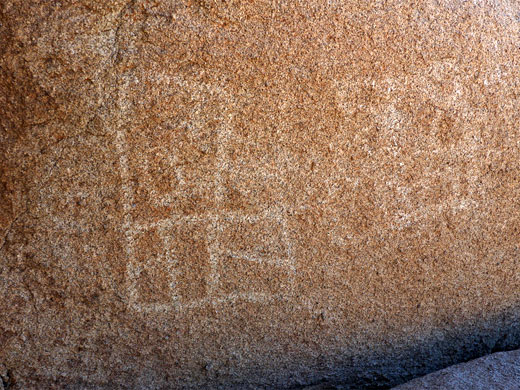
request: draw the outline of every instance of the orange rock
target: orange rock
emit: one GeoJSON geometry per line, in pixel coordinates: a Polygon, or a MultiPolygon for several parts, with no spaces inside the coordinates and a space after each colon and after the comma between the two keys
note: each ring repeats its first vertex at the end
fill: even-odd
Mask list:
{"type": "Polygon", "coordinates": [[[520,55],[520,6],[513,0],[330,1],[88,0],[3,0],[0,5],[0,313],[0,360],[10,388],[134,388],[280,388],[324,382],[354,387],[393,386],[411,378],[489,352],[520,345],[518,318],[520,311],[520,55]]]}

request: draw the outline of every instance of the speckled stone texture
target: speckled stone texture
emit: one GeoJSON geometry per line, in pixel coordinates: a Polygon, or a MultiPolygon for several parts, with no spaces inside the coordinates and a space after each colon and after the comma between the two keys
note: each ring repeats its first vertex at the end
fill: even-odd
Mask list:
{"type": "Polygon", "coordinates": [[[376,0],[234,1],[204,0],[0,0],[0,375],[5,389],[246,389],[293,388],[326,382],[353,389],[390,387],[449,365],[520,344],[520,4],[513,0],[376,0]]]}
{"type": "Polygon", "coordinates": [[[520,349],[512,352],[503,352],[494,354],[465,363],[453,366],[407,383],[394,389],[396,390],[469,390],[518,390],[520,387],[520,349]]]}

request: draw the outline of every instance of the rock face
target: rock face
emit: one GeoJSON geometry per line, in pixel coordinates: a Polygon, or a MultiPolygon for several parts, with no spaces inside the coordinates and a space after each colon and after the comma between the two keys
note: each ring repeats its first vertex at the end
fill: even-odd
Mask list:
{"type": "Polygon", "coordinates": [[[4,0],[0,1],[0,335],[0,364],[4,389],[62,389],[289,388],[326,382],[354,388],[393,386],[445,366],[520,343],[520,4],[513,0],[336,1],[98,0],[4,0]]]}
{"type": "Polygon", "coordinates": [[[516,390],[520,388],[520,350],[517,351],[497,353],[466,363],[453,366],[407,383],[394,389],[396,390],[465,390],[467,389],[478,390],[498,389],[503,390],[516,390]]]}

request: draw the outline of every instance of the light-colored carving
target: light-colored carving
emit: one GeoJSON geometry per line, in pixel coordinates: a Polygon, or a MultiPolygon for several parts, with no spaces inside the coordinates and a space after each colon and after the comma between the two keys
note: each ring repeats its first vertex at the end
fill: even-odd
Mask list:
{"type": "MultiPolygon", "coordinates": [[[[125,246],[128,258],[127,271],[128,305],[134,310],[148,312],[175,310],[183,310],[241,300],[264,303],[276,300],[289,298],[291,287],[284,293],[239,292],[223,294],[219,293],[219,281],[227,275],[221,275],[219,268],[219,261],[226,257],[232,260],[240,259],[255,263],[266,264],[270,267],[279,267],[287,270],[287,284],[292,287],[295,268],[292,246],[287,229],[287,221],[284,215],[285,205],[267,208],[261,212],[250,213],[234,210],[227,210],[221,206],[224,201],[224,186],[221,172],[228,168],[228,159],[226,155],[226,148],[231,135],[231,125],[232,113],[225,110],[221,112],[216,141],[217,159],[214,173],[216,208],[210,212],[186,215],[174,214],[166,218],[147,222],[133,218],[131,212],[134,202],[134,195],[130,182],[129,154],[126,131],[122,118],[120,121],[116,139],[119,152],[125,215],[123,228],[126,240],[125,246]],[[177,282],[179,261],[172,246],[172,234],[175,226],[187,226],[191,224],[204,224],[207,232],[206,236],[209,266],[209,271],[205,278],[207,286],[205,297],[188,300],[180,300],[177,282]],[[143,302],[138,292],[137,285],[141,273],[148,263],[138,264],[136,260],[136,241],[138,236],[152,229],[157,229],[161,238],[163,247],[158,249],[161,254],[156,258],[164,265],[164,271],[169,276],[170,302],[143,302]],[[258,242],[258,247],[246,248],[223,247],[222,238],[225,234],[224,230],[234,226],[238,227],[242,224],[248,224],[252,233],[263,221],[266,225],[275,224],[281,226],[282,236],[277,238],[279,242],[267,243],[258,242]],[[263,253],[262,244],[283,247],[281,253],[263,253]]],[[[222,88],[205,84],[193,85],[179,77],[167,79],[167,84],[174,82],[178,87],[195,91],[199,94],[206,93],[221,95],[231,99],[222,88]]],[[[174,167],[176,156],[166,156],[179,181],[183,183],[182,170],[174,167]]],[[[174,201],[174,197],[165,194],[154,197],[154,203],[163,204],[174,201]]],[[[123,91],[120,95],[121,118],[125,117],[129,104],[124,101],[126,95],[123,91]]],[[[306,307],[306,303],[295,306],[306,307]]],[[[168,152],[161,149],[154,152],[168,152]]],[[[202,101],[204,96],[198,96],[202,101]]],[[[125,89],[124,83],[120,88],[125,89]]]]}

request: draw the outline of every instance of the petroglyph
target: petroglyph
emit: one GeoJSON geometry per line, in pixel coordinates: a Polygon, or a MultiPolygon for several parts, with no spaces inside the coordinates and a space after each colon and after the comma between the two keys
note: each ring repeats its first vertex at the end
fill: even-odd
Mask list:
{"type": "MultiPolygon", "coordinates": [[[[129,306],[140,311],[180,310],[238,300],[265,302],[275,299],[288,299],[295,269],[285,214],[287,207],[280,203],[256,210],[226,208],[224,176],[229,179],[233,167],[228,156],[232,114],[222,107],[212,124],[196,119],[203,103],[211,99],[230,98],[223,89],[202,83],[190,83],[177,76],[169,78],[163,75],[151,81],[169,86],[173,84],[182,90],[181,94],[195,91],[191,99],[197,102],[191,112],[191,123],[180,122],[176,128],[165,123],[164,128],[155,130],[153,140],[147,140],[145,136],[133,133],[122,125],[117,134],[124,195],[126,250],[128,256],[127,275],[129,306]],[[203,184],[193,182],[203,176],[197,171],[203,164],[212,181],[203,184]],[[184,132],[183,137],[165,143],[161,137],[178,137],[184,132]],[[134,149],[132,144],[147,145],[149,149],[134,149]],[[185,150],[186,144],[195,150],[194,155],[185,150]],[[191,200],[184,195],[189,192],[195,201],[188,205],[191,200]],[[129,134],[142,138],[128,140],[129,134]],[[138,180],[132,179],[138,171],[138,180]],[[157,139],[164,143],[153,144],[157,139]]],[[[121,108],[130,107],[123,91],[119,104],[121,108]]],[[[236,185],[242,185],[248,177],[235,177],[236,185]]],[[[269,179],[269,173],[260,171],[252,174],[269,179]]]]}

